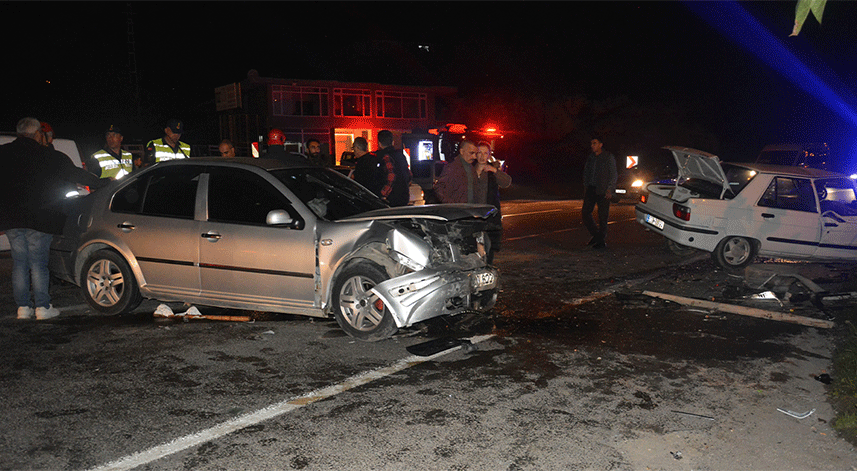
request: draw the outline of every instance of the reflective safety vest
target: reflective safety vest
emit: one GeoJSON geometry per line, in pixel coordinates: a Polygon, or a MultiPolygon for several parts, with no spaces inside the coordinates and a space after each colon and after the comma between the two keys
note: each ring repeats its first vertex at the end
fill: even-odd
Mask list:
{"type": "Polygon", "coordinates": [[[169,145],[165,143],[163,137],[149,142],[147,146],[147,150],[154,148],[154,162],[190,157],[191,148],[190,148],[189,144],[179,141],[178,144],[178,150],[174,151],[169,145]]]}
{"type": "Polygon", "coordinates": [[[118,179],[131,172],[133,168],[133,155],[124,149],[120,149],[121,155],[121,160],[117,159],[108,149],[101,149],[92,154],[91,160],[97,161],[101,169],[101,178],[113,177],[118,179]]]}

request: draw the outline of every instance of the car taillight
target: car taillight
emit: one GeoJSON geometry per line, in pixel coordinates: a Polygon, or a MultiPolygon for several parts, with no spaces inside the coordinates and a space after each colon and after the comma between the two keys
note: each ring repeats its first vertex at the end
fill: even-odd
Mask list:
{"type": "Polygon", "coordinates": [[[688,207],[677,204],[679,203],[674,203],[673,208],[673,212],[674,216],[678,218],[686,221],[690,220],[691,209],[688,207]]]}
{"type": "Polygon", "coordinates": [[[640,194],[640,202],[642,203],[646,203],[648,198],[648,194],[647,193],[644,193],[640,194]]]}

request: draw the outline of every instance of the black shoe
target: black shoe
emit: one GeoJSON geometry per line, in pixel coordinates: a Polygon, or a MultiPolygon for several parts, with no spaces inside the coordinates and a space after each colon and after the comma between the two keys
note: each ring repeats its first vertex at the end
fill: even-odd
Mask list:
{"type": "Polygon", "coordinates": [[[603,240],[599,240],[598,242],[592,245],[593,249],[599,250],[602,249],[606,248],[606,245],[604,241],[603,240]]]}
{"type": "Polygon", "coordinates": [[[597,236],[594,236],[588,241],[587,246],[593,246],[600,242],[601,240],[600,236],[596,235],[597,236]]]}

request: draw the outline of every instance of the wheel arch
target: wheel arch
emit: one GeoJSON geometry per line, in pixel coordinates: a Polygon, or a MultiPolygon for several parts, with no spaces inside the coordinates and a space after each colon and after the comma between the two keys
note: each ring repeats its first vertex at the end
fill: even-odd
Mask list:
{"type": "Polygon", "coordinates": [[[342,261],[336,268],[326,286],[324,299],[325,307],[324,311],[327,316],[333,316],[333,310],[332,304],[333,294],[333,288],[336,284],[336,282],[343,272],[355,265],[368,261],[381,267],[391,279],[396,276],[397,262],[391,259],[387,252],[386,246],[378,242],[365,245],[342,261]]]}
{"type": "Polygon", "coordinates": [[[86,261],[92,254],[100,250],[109,250],[114,252],[124,259],[128,264],[136,280],[138,288],[142,289],[145,284],[145,280],[137,262],[133,256],[129,256],[113,244],[102,241],[97,241],[89,244],[79,250],[74,263],[74,271],[73,275],[77,285],[80,286],[83,281],[81,277],[81,272],[86,261]]]}

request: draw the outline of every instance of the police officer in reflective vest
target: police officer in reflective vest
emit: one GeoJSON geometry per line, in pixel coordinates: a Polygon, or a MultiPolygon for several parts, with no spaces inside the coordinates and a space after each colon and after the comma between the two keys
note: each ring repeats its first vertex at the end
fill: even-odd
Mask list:
{"type": "Polygon", "coordinates": [[[91,173],[102,178],[120,178],[132,171],[133,167],[133,155],[128,151],[121,148],[123,140],[123,136],[120,129],[116,125],[111,125],[105,133],[105,146],[91,155],[86,167],[91,173]]]}
{"type": "Polygon", "coordinates": [[[153,163],[180,158],[189,158],[191,149],[189,145],[180,141],[184,128],[183,122],[176,119],[171,119],[164,130],[165,136],[162,138],[150,141],[147,145],[146,152],[148,163],[153,163]]]}

